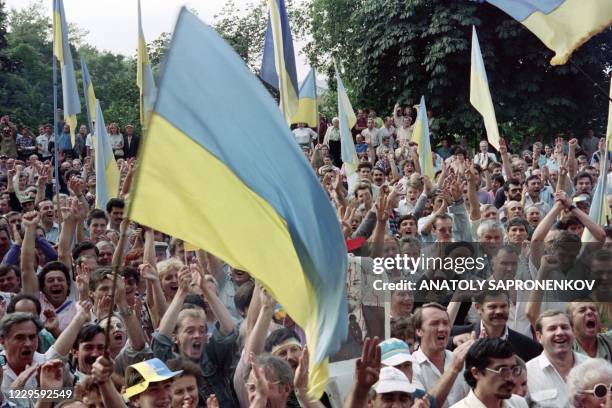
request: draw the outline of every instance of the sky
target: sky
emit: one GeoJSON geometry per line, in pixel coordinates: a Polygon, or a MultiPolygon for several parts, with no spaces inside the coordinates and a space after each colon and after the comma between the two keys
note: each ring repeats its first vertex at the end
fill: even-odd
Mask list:
{"type": "MultiPolygon", "coordinates": [[[[84,40],[101,50],[106,50],[125,55],[132,55],[136,54],[137,18],[137,0],[63,0],[67,21],[88,30],[89,34],[84,40]]],[[[213,22],[215,14],[220,12],[227,0],[141,0],[143,28],[146,41],[150,42],[155,39],[163,32],[170,32],[173,28],[180,9],[183,5],[196,11],[201,19],[209,24],[213,22]]],[[[295,48],[298,80],[304,79],[309,69],[306,65],[304,57],[298,54],[301,49],[300,44],[294,44],[295,48]]],[[[14,8],[21,9],[31,4],[31,0],[6,0],[7,9],[14,8]]],[[[243,10],[258,0],[233,0],[237,7],[243,10]]],[[[50,16],[52,11],[52,0],[44,0],[44,4],[49,4],[45,14],[50,16]]]]}

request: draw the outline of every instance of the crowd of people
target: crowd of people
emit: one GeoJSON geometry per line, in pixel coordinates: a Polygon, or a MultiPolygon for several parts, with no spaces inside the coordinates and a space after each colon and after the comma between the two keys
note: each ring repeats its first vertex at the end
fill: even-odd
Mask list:
{"type": "Polygon", "coordinates": [[[69,127],[40,126],[37,136],[27,127],[16,126],[7,115],[0,119],[0,345],[1,407],[292,407],[612,407],[612,309],[609,297],[612,274],[612,229],[588,217],[598,179],[608,179],[609,169],[599,165],[608,147],[590,131],[579,140],[558,135],[548,141],[527,139],[513,151],[504,142],[496,153],[486,140],[480,141],[477,152],[470,151],[468,139],[442,139],[432,113],[428,112],[432,138],[435,178],[422,175],[417,147],[411,138],[416,110],[398,106],[383,120],[372,110],[360,110],[352,135],[359,158],[358,183],[349,186],[342,160],[338,118],[314,130],[301,123],[292,132],[337,212],[347,245],[347,255],[348,337],[331,363],[350,361],[355,370],[348,379],[331,376],[320,400],[308,395],[309,339],[271,295],[245,271],[235,269],[203,250],[190,250],[181,240],[124,218],[124,210],[134,175],[139,138],[131,125],[110,124],[108,129],[121,177],[119,192],[102,208],[94,208],[96,179],[88,126],[81,125],[72,146],[69,127]],[[424,283],[455,279],[505,282],[516,279],[541,281],[584,278],[596,282],[594,290],[565,292],[506,290],[457,291],[441,290],[420,291],[398,286],[401,282],[424,283]],[[373,272],[377,259],[405,257],[414,260],[423,256],[451,259],[483,258],[485,263],[460,270],[456,261],[450,269],[440,264],[387,268],[382,274],[373,272]],[[63,401],[48,401],[24,390],[64,390],[63,401]],[[54,142],[59,147],[59,181],[53,176],[54,142]],[[376,278],[401,289],[373,290],[376,278]],[[118,276],[113,276],[113,264],[119,265],[118,276]]]}

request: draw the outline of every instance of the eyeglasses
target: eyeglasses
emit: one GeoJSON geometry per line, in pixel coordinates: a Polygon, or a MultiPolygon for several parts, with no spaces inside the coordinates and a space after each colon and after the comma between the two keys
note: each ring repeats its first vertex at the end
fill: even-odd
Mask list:
{"type": "Polygon", "coordinates": [[[503,367],[497,370],[492,369],[487,367],[485,370],[492,372],[499,375],[503,378],[509,378],[510,376],[514,377],[518,377],[522,374],[523,370],[523,367],[519,366],[515,366],[513,367],[503,367]]]}
{"type": "Polygon", "coordinates": [[[597,398],[602,399],[606,397],[608,392],[608,391],[612,392],[612,383],[608,386],[604,385],[606,384],[597,384],[590,390],[585,390],[580,393],[587,394],[592,394],[597,398]]]}

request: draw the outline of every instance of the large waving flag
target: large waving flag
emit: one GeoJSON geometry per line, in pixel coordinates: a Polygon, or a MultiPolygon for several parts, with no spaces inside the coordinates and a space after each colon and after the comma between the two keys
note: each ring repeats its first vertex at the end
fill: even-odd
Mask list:
{"type": "Polygon", "coordinates": [[[94,140],[95,158],[96,188],[96,200],[95,207],[104,209],[109,199],[117,197],[120,180],[120,176],[116,161],[113,152],[110,139],[107,133],[103,116],[99,100],[95,100],[95,134],[96,136],[94,140]]]}
{"type": "Polygon", "coordinates": [[[539,38],[549,49],[553,50],[556,54],[551,61],[552,66],[565,64],[573,52],[592,37],[612,25],[612,1],[608,0],[486,0],[502,10],[521,23],[539,38]]]}
{"type": "Polygon", "coordinates": [[[345,244],[335,213],[314,173],[293,138],[273,99],[232,48],[213,29],[182,8],[167,55],[157,99],[141,149],[127,217],[208,251],[236,268],[247,271],[264,285],[294,320],[305,330],[311,352],[310,384],[313,395],[320,395],[327,378],[327,357],[338,350],[348,331],[346,288],[347,257],[345,244]],[[243,120],[235,121],[235,112],[239,112],[243,120]]]}
{"type": "Polygon", "coordinates": [[[269,8],[269,19],[265,38],[262,65],[260,77],[271,86],[278,90],[280,94],[280,109],[289,124],[292,117],[298,109],[298,85],[292,37],[284,0],[268,0],[269,8]]]}
{"type": "MultiPolygon", "coordinates": [[[[608,160],[608,153],[612,139],[612,99],[609,102],[608,120],[605,146],[606,146],[605,152],[600,159],[600,168],[599,177],[595,187],[591,206],[589,210],[589,217],[595,221],[598,225],[606,225],[608,221],[612,216],[610,209],[607,203],[607,181],[608,169],[610,164],[608,160]]],[[[591,242],[595,240],[588,229],[585,229],[582,238],[582,242],[591,242]]],[[[611,79],[610,90],[610,99],[612,96],[612,81],[611,79]]]]}
{"type": "Polygon", "coordinates": [[[292,118],[291,123],[305,123],[310,127],[314,128],[318,126],[318,113],[317,104],[316,81],[316,75],[315,70],[313,67],[299,89],[299,106],[296,114],[292,118]]]}
{"type": "Polygon", "coordinates": [[[62,0],[54,0],[53,7],[53,52],[60,65],[62,84],[63,104],[64,122],[70,126],[71,142],[74,147],[75,140],[75,130],[77,123],[77,119],[76,115],[80,113],[81,108],[73,62],[68,40],[68,29],[65,17],[64,9],[62,0]]]}
{"type": "Polygon", "coordinates": [[[353,190],[358,181],[357,166],[359,165],[359,161],[354,144],[351,130],[356,123],[357,119],[345,89],[336,67],[337,92],[338,96],[338,109],[339,127],[341,138],[341,156],[346,174],[348,185],[349,183],[349,191],[353,190]]]}
{"type": "Polygon", "coordinates": [[[494,109],[488,83],[487,76],[479,44],[475,28],[473,26],[472,39],[471,64],[470,85],[470,102],[478,111],[483,117],[488,140],[498,151],[500,138],[494,109]]]}
{"type": "Polygon", "coordinates": [[[137,85],[139,89],[139,99],[140,121],[142,127],[145,128],[149,115],[153,108],[157,92],[149,59],[142,26],[140,0],[138,0],[138,43],[137,66],[137,85]]]}
{"type": "Polygon", "coordinates": [[[93,86],[89,72],[86,63],[81,56],[81,65],[83,81],[83,86],[88,119],[89,128],[90,132],[93,132],[93,123],[95,122],[96,104],[96,98],[93,86]]]}
{"type": "Polygon", "coordinates": [[[422,96],[420,102],[412,136],[412,141],[418,144],[418,149],[419,163],[421,170],[421,174],[427,176],[433,181],[435,174],[433,165],[433,161],[428,123],[427,113],[424,96],[422,96]]]}

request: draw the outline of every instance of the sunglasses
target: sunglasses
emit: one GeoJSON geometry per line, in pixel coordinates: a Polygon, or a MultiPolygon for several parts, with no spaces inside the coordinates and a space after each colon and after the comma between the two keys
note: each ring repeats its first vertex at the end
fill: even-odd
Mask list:
{"type": "Polygon", "coordinates": [[[597,398],[602,399],[606,397],[608,393],[608,392],[612,392],[612,383],[608,386],[604,385],[606,384],[597,384],[590,390],[585,390],[581,392],[584,394],[591,394],[595,396],[597,398]]]}

